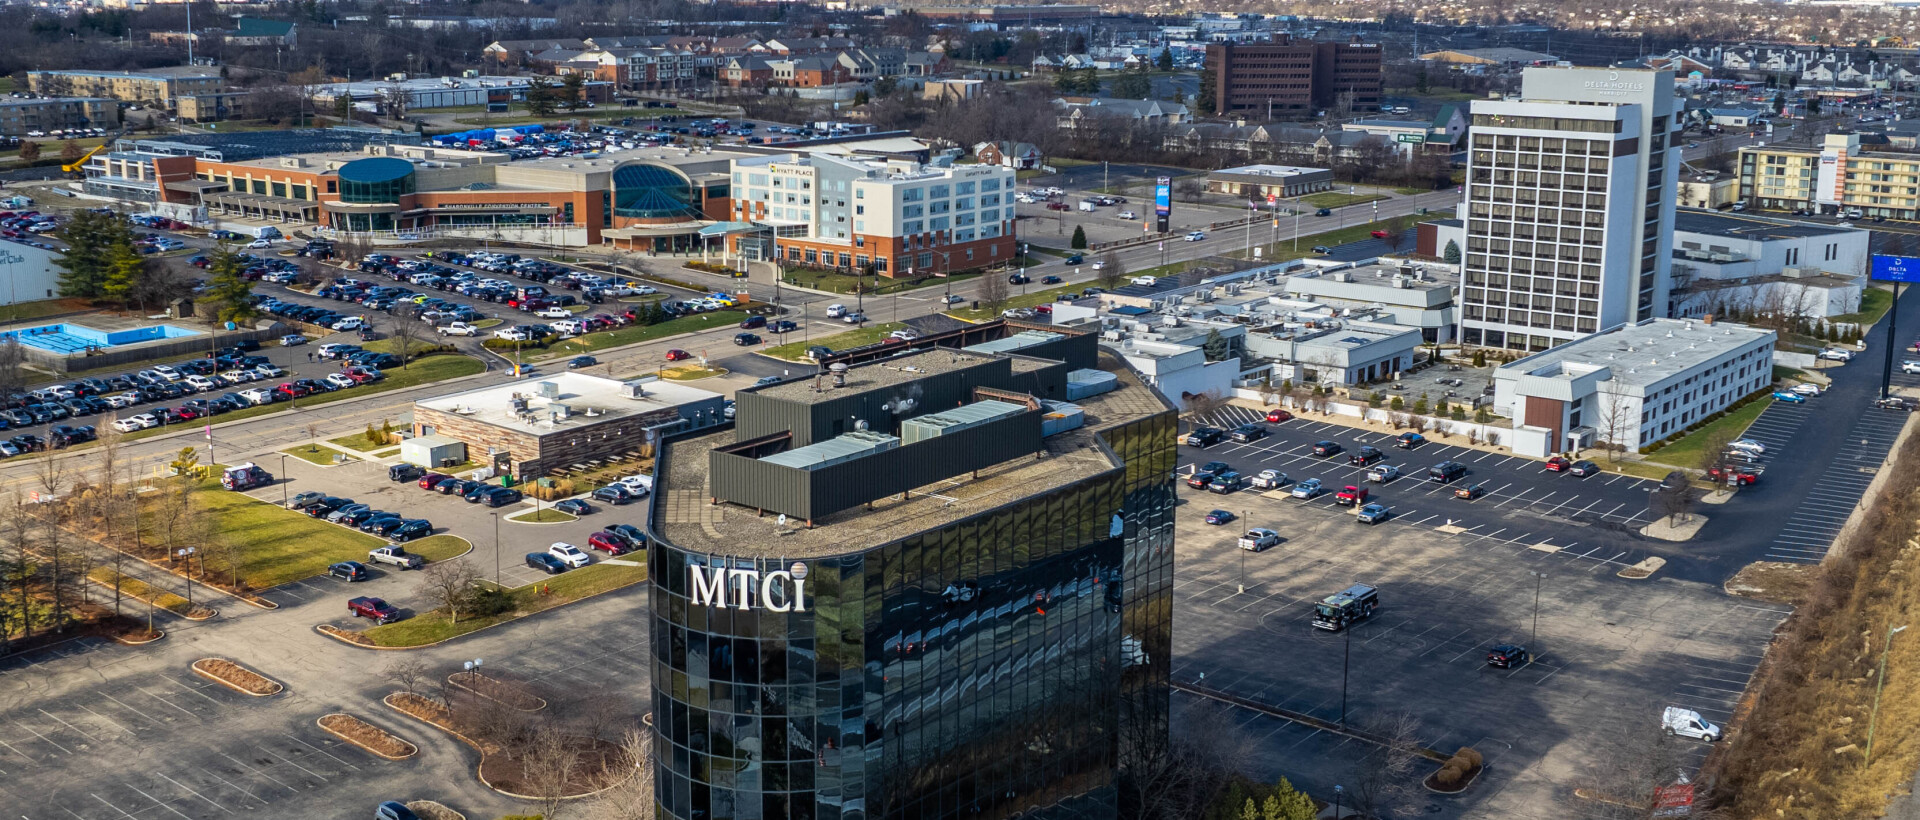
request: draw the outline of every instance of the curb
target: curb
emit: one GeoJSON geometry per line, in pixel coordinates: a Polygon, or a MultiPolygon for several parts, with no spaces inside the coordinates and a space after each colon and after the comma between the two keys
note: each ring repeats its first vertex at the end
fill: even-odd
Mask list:
{"type": "MultiPolygon", "coordinates": [[[[518,516],[506,519],[506,522],[523,525],[540,526],[567,524],[574,523],[580,520],[578,516],[574,516],[570,519],[566,521],[544,521],[520,520],[518,516]]],[[[521,516],[530,515],[537,515],[539,511],[532,511],[532,512],[518,514],[521,516]]]]}
{"type": "Polygon", "coordinates": [[[1447,796],[1456,796],[1465,792],[1488,767],[1484,762],[1481,766],[1475,768],[1458,788],[1452,791],[1438,789],[1426,782],[1433,778],[1431,774],[1422,780],[1423,787],[1436,794],[1447,796]]]}
{"type": "Polygon", "coordinates": [[[413,757],[418,751],[418,746],[380,727],[348,714],[336,712],[316,718],[315,723],[325,731],[356,747],[379,758],[391,761],[398,761],[413,757]],[[408,753],[398,756],[388,755],[375,750],[328,726],[324,722],[326,718],[337,716],[351,720],[376,730],[411,749],[408,753]]]}
{"type": "Polygon", "coordinates": [[[116,636],[112,639],[117,643],[127,646],[141,646],[155,642],[166,637],[167,633],[163,630],[155,630],[156,634],[152,637],[145,640],[135,641],[116,636]]]}
{"type": "MultiPolygon", "coordinates": [[[[462,683],[457,680],[461,673],[451,673],[446,680],[448,684],[488,700],[504,705],[521,712],[536,712],[546,708],[549,704],[547,700],[536,695],[528,694],[532,699],[539,701],[539,705],[531,709],[525,709],[513,706],[501,700],[462,683]]],[[[489,680],[504,683],[504,681],[488,677],[482,673],[481,677],[485,677],[489,680]]]]}
{"type": "MultiPolygon", "coordinates": [[[[475,767],[475,777],[482,785],[499,794],[517,799],[532,801],[544,799],[536,796],[517,794],[498,787],[487,780],[481,772],[488,752],[486,748],[471,739],[449,727],[429,719],[417,716],[391,702],[391,698],[402,693],[394,692],[382,698],[381,702],[404,716],[421,722],[440,730],[468,745],[481,754],[481,764],[475,767]]],[[[577,795],[558,798],[564,801],[572,801],[595,796],[605,792],[626,781],[622,780],[596,790],[577,795]]]]}
{"type": "MultiPolygon", "coordinates": [[[[1171,689],[1246,708],[1320,730],[1379,745],[1385,745],[1379,739],[1367,733],[1294,711],[1259,703],[1249,699],[1189,683],[1170,682],[1171,689]]],[[[1422,747],[1414,747],[1409,753],[1437,762],[1443,762],[1449,757],[1436,750],[1422,747]]]]}

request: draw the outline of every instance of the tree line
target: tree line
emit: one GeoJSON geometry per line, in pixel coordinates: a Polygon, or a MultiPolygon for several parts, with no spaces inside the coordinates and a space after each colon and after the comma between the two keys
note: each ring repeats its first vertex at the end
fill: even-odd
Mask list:
{"type": "MultiPolygon", "coordinates": [[[[70,246],[58,261],[58,292],[62,296],[117,303],[125,307],[152,310],[193,295],[200,282],[183,267],[142,254],[136,246],[131,223],[117,213],[103,210],[83,210],[75,213],[56,235],[70,246]]],[[[252,284],[244,276],[247,263],[240,252],[224,242],[207,254],[209,276],[202,299],[214,304],[219,322],[247,322],[259,315],[251,300],[252,284]]]]}

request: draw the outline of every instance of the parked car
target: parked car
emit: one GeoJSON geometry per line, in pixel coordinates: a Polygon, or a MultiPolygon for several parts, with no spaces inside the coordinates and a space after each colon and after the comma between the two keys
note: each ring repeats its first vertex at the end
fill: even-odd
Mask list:
{"type": "Polygon", "coordinates": [[[1375,466],[1366,473],[1366,481],[1380,483],[1386,483],[1400,476],[1400,471],[1397,466],[1388,464],[1381,464],[1375,466]]]}
{"type": "Polygon", "coordinates": [[[1252,479],[1252,486],[1258,489],[1277,489],[1288,483],[1287,475],[1277,470],[1269,469],[1262,471],[1252,479]]]}
{"type": "Polygon", "coordinates": [[[1204,518],[1205,523],[1212,525],[1223,525],[1233,521],[1238,517],[1230,511],[1219,509],[1215,509],[1208,512],[1204,518]]]}
{"type": "Polygon", "coordinates": [[[358,562],[352,561],[334,563],[328,567],[328,576],[339,578],[351,583],[365,580],[370,577],[370,571],[368,567],[358,562]]]}
{"type": "Polygon", "coordinates": [[[1413,450],[1426,443],[1426,439],[1421,434],[1412,432],[1406,432],[1395,437],[1393,445],[1395,448],[1413,450]]]}
{"type": "Polygon", "coordinates": [[[525,562],[528,567],[544,571],[549,575],[558,574],[566,571],[569,567],[557,557],[545,552],[533,552],[525,555],[525,562]]]}
{"type": "Polygon", "coordinates": [[[1485,494],[1486,486],[1484,482],[1477,482],[1465,485],[1456,488],[1454,492],[1455,498],[1465,500],[1473,500],[1478,498],[1485,494]]]}
{"type": "Polygon", "coordinates": [[[1391,516],[1391,509],[1385,505],[1377,503],[1370,503],[1361,507],[1356,514],[1356,522],[1372,525],[1385,520],[1391,516]]]}
{"type": "Polygon", "coordinates": [[[1183,443],[1198,448],[1204,448],[1216,444],[1225,439],[1226,433],[1218,428],[1202,426],[1194,429],[1187,434],[1183,443]]]}
{"type": "Polygon", "coordinates": [[[1291,497],[1297,499],[1310,500],[1316,497],[1321,493],[1323,488],[1322,483],[1319,479],[1306,479],[1296,483],[1290,493],[1291,497]]]}
{"type": "Polygon", "coordinates": [[[1268,411],[1265,417],[1266,421],[1270,423],[1278,423],[1291,420],[1293,416],[1290,412],[1278,409],[1268,411]]]}
{"type": "Polygon", "coordinates": [[[1257,423],[1248,423],[1236,427],[1230,432],[1229,437],[1233,442],[1244,443],[1253,442],[1265,437],[1269,434],[1265,427],[1257,423]]]}
{"type": "Polygon", "coordinates": [[[594,509],[586,501],[579,499],[566,499],[555,504],[554,509],[577,516],[593,513],[594,509]]]}
{"type": "Polygon", "coordinates": [[[401,546],[386,546],[372,549],[368,555],[368,560],[373,563],[383,563],[398,566],[403,570],[419,568],[424,562],[420,556],[408,552],[401,546]]]}
{"type": "Polygon", "coordinates": [[[585,567],[591,560],[587,554],[574,545],[564,542],[555,542],[550,545],[548,553],[570,567],[585,567]]]}
{"type": "Polygon", "coordinates": [[[1530,652],[1525,646],[1512,644],[1502,644],[1494,647],[1488,652],[1486,659],[1487,665],[1502,668],[1511,668],[1525,664],[1530,661],[1530,652]]]}
{"type": "Polygon", "coordinates": [[[1364,467],[1368,466],[1385,459],[1385,453],[1370,445],[1363,445],[1357,451],[1350,455],[1348,460],[1350,465],[1364,467]]]}
{"type": "Polygon", "coordinates": [[[358,597],[349,600],[349,613],[354,616],[368,618],[374,620],[376,624],[385,624],[399,619],[400,615],[399,611],[382,599],[373,597],[358,597]]]}
{"type": "Polygon", "coordinates": [[[588,538],[589,548],[604,551],[616,556],[629,552],[634,549],[632,543],[622,536],[604,531],[592,533],[588,538]]]}
{"type": "Polygon", "coordinates": [[[614,505],[624,505],[640,498],[622,485],[610,485],[595,490],[589,495],[592,499],[601,501],[614,505]]]}
{"type": "Polygon", "coordinates": [[[1368,500],[1370,493],[1368,488],[1355,485],[1347,485],[1335,494],[1335,503],[1342,506],[1353,506],[1364,503],[1368,500]]]}
{"type": "Polygon", "coordinates": [[[1578,460],[1569,465],[1567,472],[1572,475],[1578,477],[1585,477],[1597,474],[1602,471],[1598,464],[1590,460],[1578,460]]]}
{"type": "Polygon", "coordinates": [[[1343,451],[1343,446],[1333,441],[1325,440],[1314,443],[1312,450],[1314,456],[1325,458],[1329,458],[1338,454],[1343,451]]]}

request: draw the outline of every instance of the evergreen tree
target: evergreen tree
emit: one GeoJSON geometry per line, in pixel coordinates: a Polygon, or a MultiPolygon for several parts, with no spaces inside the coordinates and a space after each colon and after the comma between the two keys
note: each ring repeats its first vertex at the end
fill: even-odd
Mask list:
{"type": "Polygon", "coordinates": [[[1156,59],[1155,64],[1156,68],[1160,71],[1169,71],[1173,70],[1174,64],[1174,59],[1171,53],[1170,47],[1163,47],[1163,49],[1156,59]]]}
{"type": "Polygon", "coordinates": [[[120,244],[132,245],[128,226],[115,215],[82,210],[75,213],[58,235],[70,246],[58,263],[61,268],[59,292],[62,296],[93,298],[103,296],[113,249],[120,244]]]}
{"type": "Polygon", "coordinates": [[[538,117],[546,117],[553,114],[555,106],[555,90],[551,82],[541,77],[534,77],[530,81],[525,94],[525,101],[531,113],[538,117]]]}
{"type": "Polygon", "coordinates": [[[1111,83],[1111,96],[1124,99],[1147,99],[1152,93],[1152,84],[1150,79],[1145,73],[1129,71],[1123,73],[1111,83]]]}
{"type": "Polygon", "coordinates": [[[1230,350],[1227,340],[1221,336],[1217,329],[1210,329],[1202,345],[1204,354],[1207,361],[1212,362],[1222,361],[1228,358],[1230,350]]]}
{"type": "Polygon", "coordinates": [[[116,241],[111,247],[108,254],[105,277],[102,283],[101,295],[111,299],[125,301],[144,277],[147,263],[130,241],[116,241]]]}
{"type": "Polygon", "coordinates": [[[585,78],[583,74],[576,72],[567,75],[563,78],[561,90],[564,106],[569,110],[577,110],[585,101],[585,78]]]}
{"type": "Polygon", "coordinates": [[[224,322],[245,323],[257,316],[258,312],[251,299],[252,283],[244,278],[245,265],[231,247],[223,245],[209,255],[208,269],[210,276],[205,293],[206,299],[216,306],[218,320],[224,322]]]}
{"type": "Polygon", "coordinates": [[[1214,87],[1216,72],[1214,67],[1206,65],[1200,73],[1199,87],[1195,97],[1195,105],[1198,114],[1203,116],[1215,114],[1216,100],[1216,93],[1214,87]]]}
{"type": "Polygon", "coordinates": [[[1070,248],[1078,250],[1082,250],[1086,248],[1088,243],[1083,226],[1077,225],[1072,235],[1070,242],[1070,248]]]}
{"type": "Polygon", "coordinates": [[[1450,264],[1460,264],[1462,257],[1461,250],[1456,240],[1449,239],[1443,251],[1443,260],[1450,264]]]}

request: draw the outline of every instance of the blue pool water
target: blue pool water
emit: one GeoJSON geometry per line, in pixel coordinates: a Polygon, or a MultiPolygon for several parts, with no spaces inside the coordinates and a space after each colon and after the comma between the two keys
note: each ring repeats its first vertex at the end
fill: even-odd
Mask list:
{"type": "Polygon", "coordinates": [[[159,325],[115,331],[103,331],[79,325],[65,324],[53,324],[0,333],[0,339],[13,338],[23,345],[63,354],[83,353],[90,349],[101,349],[140,343],[200,335],[202,332],[168,325],[159,325]]]}

